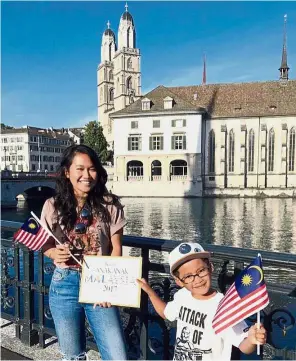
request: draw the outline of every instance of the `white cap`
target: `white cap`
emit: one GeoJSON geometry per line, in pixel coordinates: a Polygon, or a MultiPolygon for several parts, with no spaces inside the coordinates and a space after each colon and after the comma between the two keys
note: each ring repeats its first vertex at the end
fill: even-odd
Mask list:
{"type": "Polygon", "coordinates": [[[174,250],[170,252],[169,257],[170,272],[173,276],[173,271],[181,265],[186,262],[193,259],[200,258],[210,258],[210,252],[204,250],[202,246],[200,244],[196,243],[181,243],[181,244],[177,246],[174,250]]]}

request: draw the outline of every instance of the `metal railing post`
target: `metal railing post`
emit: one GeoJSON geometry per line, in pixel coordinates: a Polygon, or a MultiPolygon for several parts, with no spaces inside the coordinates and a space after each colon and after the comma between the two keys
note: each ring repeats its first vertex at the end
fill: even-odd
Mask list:
{"type": "MultiPolygon", "coordinates": [[[[142,359],[147,360],[148,352],[148,297],[146,293],[142,291],[141,296],[141,322],[140,345],[140,349],[142,353],[142,359]]],[[[149,264],[149,249],[147,248],[142,248],[141,251],[141,255],[143,259],[142,264],[142,277],[145,278],[148,282],[149,264]]]]}
{"type": "Polygon", "coordinates": [[[38,338],[38,332],[32,329],[32,325],[34,316],[34,292],[31,287],[34,281],[34,252],[30,251],[24,247],[23,250],[23,258],[24,280],[22,283],[24,304],[24,313],[23,326],[21,334],[21,341],[25,344],[31,346],[38,343],[39,339],[38,338]]]}

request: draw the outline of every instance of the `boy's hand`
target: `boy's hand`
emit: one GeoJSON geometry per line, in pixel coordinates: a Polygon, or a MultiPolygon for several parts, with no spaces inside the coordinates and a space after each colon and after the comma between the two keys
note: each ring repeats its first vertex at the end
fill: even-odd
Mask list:
{"type": "Polygon", "coordinates": [[[247,337],[250,343],[254,345],[258,344],[262,345],[266,343],[266,329],[262,326],[264,325],[260,324],[260,328],[258,330],[257,325],[256,323],[255,325],[251,326],[248,332],[248,337],[247,337]]]}
{"type": "Polygon", "coordinates": [[[148,295],[149,296],[153,291],[153,290],[144,278],[140,278],[142,279],[137,279],[137,283],[139,284],[143,291],[145,291],[148,295]]]}

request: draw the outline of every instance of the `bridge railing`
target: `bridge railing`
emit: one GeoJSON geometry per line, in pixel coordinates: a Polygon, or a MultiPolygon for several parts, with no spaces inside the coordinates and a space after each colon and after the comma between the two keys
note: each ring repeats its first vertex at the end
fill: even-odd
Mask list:
{"type": "MultiPolygon", "coordinates": [[[[48,304],[48,293],[50,281],[55,265],[40,252],[33,252],[18,244],[14,246],[11,241],[11,234],[21,226],[21,223],[1,221],[3,236],[1,240],[1,258],[2,280],[1,301],[2,317],[15,323],[16,336],[29,346],[38,343],[41,347],[45,347],[45,339],[55,334],[52,318],[48,304]]],[[[296,255],[262,251],[266,283],[271,301],[269,306],[261,312],[261,320],[264,324],[268,333],[267,344],[263,347],[259,359],[296,359],[295,345],[296,333],[295,319],[296,315],[296,255]]],[[[121,312],[130,359],[172,359],[175,334],[175,324],[162,320],[155,312],[146,295],[142,292],[140,309],[121,308],[121,312]]],[[[129,255],[134,256],[143,256],[143,263],[142,274],[151,284],[158,294],[166,301],[171,300],[177,288],[169,273],[167,259],[168,253],[180,242],[158,239],[129,236],[124,236],[123,245],[129,248],[129,255]]],[[[257,254],[256,250],[210,245],[204,245],[212,254],[212,259],[214,266],[213,285],[222,292],[225,292],[236,276],[257,254]]],[[[95,343],[88,326],[87,329],[88,347],[96,349],[95,343]]],[[[241,357],[239,350],[233,347],[232,359],[237,359],[241,357]]],[[[257,318],[249,318],[247,323],[255,322],[257,318]]],[[[257,359],[256,354],[251,359],[257,359]]]]}

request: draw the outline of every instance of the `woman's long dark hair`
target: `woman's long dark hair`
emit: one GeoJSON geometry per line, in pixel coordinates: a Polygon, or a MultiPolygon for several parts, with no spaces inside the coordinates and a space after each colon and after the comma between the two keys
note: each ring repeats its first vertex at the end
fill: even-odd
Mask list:
{"type": "Polygon", "coordinates": [[[118,197],[110,193],[107,189],[105,185],[107,181],[108,177],[106,170],[104,169],[96,152],[91,148],[83,144],[81,145],[72,145],[65,149],[61,162],[56,182],[56,194],[54,200],[54,206],[58,217],[58,221],[69,231],[73,228],[77,219],[77,210],[78,203],[74,193],[73,187],[70,181],[66,176],[66,171],[68,171],[76,154],[80,153],[88,155],[92,162],[97,172],[97,181],[95,185],[88,194],[87,203],[91,207],[93,212],[101,217],[104,222],[110,222],[110,216],[105,206],[108,204],[120,205],[118,197]]]}

